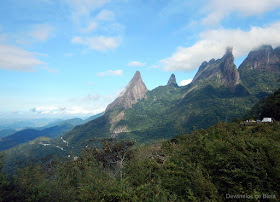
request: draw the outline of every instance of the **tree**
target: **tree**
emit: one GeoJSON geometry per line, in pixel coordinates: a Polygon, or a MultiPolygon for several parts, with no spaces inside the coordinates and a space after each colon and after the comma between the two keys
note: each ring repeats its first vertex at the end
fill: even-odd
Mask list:
{"type": "Polygon", "coordinates": [[[119,142],[116,142],[116,139],[111,138],[101,139],[103,145],[103,149],[95,149],[93,150],[93,154],[97,161],[101,162],[105,168],[112,168],[119,172],[120,176],[121,179],[123,175],[124,163],[125,159],[129,157],[130,153],[130,149],[135,143],[135,141],[131,141],[123,140],[119,142]]]}

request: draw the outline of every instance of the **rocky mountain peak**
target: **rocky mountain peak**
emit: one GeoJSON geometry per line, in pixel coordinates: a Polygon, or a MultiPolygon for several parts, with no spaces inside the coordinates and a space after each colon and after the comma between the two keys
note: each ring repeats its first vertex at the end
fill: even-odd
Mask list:
{"type": "Polygon", "coordinates": [[[176,78],[174,74],[172,74],[169,79],[167,85],[170,86],[176,86],[177,87],[178,86],[176,80],[176,78]]]}
{"type": "Polygon", "coordinates": [[[130,82],[130,83],[134,83],[138,81],[139,80],[143,81],[142,80],[142,79],[141,75],[139,71],[136,71],[136,72],[130,82]]]}
{"type": "Polygon", "coordinates": [[[234,63],[234,57],[232,53],[232,47],[228,47],[225,54],[221,60],[219,66],[222,72],[223,77],[224,79],[224,83],[227,84],[232,85],[230,86],[235,86],[240,83],[240,78],[239,73],[235,64],[234,63]]]}
{"type": "MultiPolygon", "coordinates": [[[[221,60],[225,60],[223,61],[228,62],[226,63],[230,65],[234,64],[234,57],[232,52],[233,48],[231,47],[227,47],[226,50],[226,52],[223,56],[221,60]]],[[[226,65],[225,68],[227,67],[226,65]]]]}
{"type": "Polygon", "coordinates": [[[233,53],[233,47],[228,47],[227,46],[225,55],[232,55],[233,57],[232,51],[233,53]]]}
{"type": "Polygon", "coordinates": [[[131,80],[119,96],[119,97],[115,99],[112,103],[108,105],[105,111],[105,113],[106,113],[114,108],[118,107],[118,108],[122,109],[126,109],[131,108],[133,104],[134,104],[139,100],[145,97],[148,90],[147,90],[146,86],[142,80],[142,79],[141,75],[139,71],[137,71],[131,80]]]}
{"type": "Polygon", "coordinates": [[[271,72],[280,72],[280,57],[279,50],[276,48],[274,51],[271,45],[264,45],[255,50],[251,51],[248,56],[240,66],[239,69],[241,71],[248,69],[259,71],[264,72],[262,71],[271,72]]]}
{"type": "Polygon", "coordinates": [[[207,81],[211,79],[222,84],[233,86],[237,85],[240,81],[239,74],[236,67],[234,63],[234,57],[232,53],[232,48],[230,47],[226,49],[226,52],[222,58],[217,60],[212,59],[207,63],[208,62],[203,62],[199,68],[199,69],[193,80],[193,84],[200,82],[200,83],[203,82],[207,81]]]}

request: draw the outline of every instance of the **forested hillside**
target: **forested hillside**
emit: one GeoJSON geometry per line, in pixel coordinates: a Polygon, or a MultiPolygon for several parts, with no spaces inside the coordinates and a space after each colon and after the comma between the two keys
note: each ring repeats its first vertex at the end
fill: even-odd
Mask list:
{"type": "Polygon", "coordinates": [[[280,89],[271,94],[258,102],[255,104],[251,111],[250,111],[246,114],[246,118],[248,119],[252,118],[257,119],[261,119],[264,117],[268,117],[272,118],[277,121],[280,121],[280,89]]]}
{"type": "Polygon", "coordinates": [[[274,199],[279,199],[280,163],[280,138],[279,134],[280,128],[280,123],[268,124],[261,124],[251,127],[242,127],[237,123],[221,123],[206,130],[201,130],[188,134],[182,134],[171,140],[149,146],[131,149],[134,142],[123,141],[119,143],[109,139],[95,140],[103,142],[103,149],[85,149],[82,154],[77,160],[72,158],[61,163],[61,159],[53,160],[47,164],[31,165],[18,171],[12,180],[9,180],[1,173],[1,198],[6,201],[16,200],[71,201],[75,200],[82,201],[128,201],[132,200],[157,201],[183,201],[187,200],[194,201],[222,201],[227,199],[228,195],[257,197],[258,195],[263,198],[265,193],[274,199]]]}
{"type": "MultiPolygon", "coordinates": [[[[239,199],[266,200],[278,201],[280,196],[280,151],[280,123],[259,123],[249,126],[245,126],[238,121],[230,123],[220,123],[207,129],[196,130],[187,135],[182,129],[173,139],[158,142],[147,146],[135,145],[135,141],[124,140],[120,141],[114,138],[106,138],[98,137],[90,140],[101,147],[88,147],[83,150],[80,156],[51,157],[42,159],[40,164],[30,162],[29,166],[21,168],[10,178],[1,171],[0,176],[0,199],[4,201],[23,200],[32,201],[36,200],[43,201],[102,201],[223,201],[230,199],[239,199]]],[[[255,112],[271,116],[270,112],[279,111],[279,90],[255,105],[251,113],[255,112]]],[[[39,141],[51,143],[46,139],[40,139],[39,141]]],[[[0,162],[1,168],[3,159],[1,158],[0,162]]],[[[34,146],[39,144],[35,141],[34,146]]]]}

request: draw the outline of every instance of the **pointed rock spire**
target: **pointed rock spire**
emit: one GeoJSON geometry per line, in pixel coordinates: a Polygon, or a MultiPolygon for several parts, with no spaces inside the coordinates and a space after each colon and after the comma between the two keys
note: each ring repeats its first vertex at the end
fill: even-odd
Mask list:
{"type": "Polygon", "coordinates": [[[174,86],[178,87],[176,80],[176,78],[174,74],[172,74],[169,79],[167,85],[170,86],[174,86]]]}
{"type": "Polygon", "coordinates": [[[115,99],[112,103],[108,105],[105,111],[105,113],[106,113],[112,109],[117,107],[122,109],[126,109],[131,108],[133,104],[134,104],[139,100],[145,97],[148,90],[147,89],[145,84],[143,83],[141,75],[139,71],[137,71],[131,80],[119,96],[119,97],[115,99]]]}

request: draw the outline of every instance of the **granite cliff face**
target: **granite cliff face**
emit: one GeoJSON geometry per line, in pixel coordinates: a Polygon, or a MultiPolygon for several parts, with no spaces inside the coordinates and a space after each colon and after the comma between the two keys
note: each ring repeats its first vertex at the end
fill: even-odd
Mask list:
{"type": "Polygon", "coordinates": [[[145,84],[143,83],[140,72],[138,71],[137,71],[132,79],[129,83],[125,88],[118,98],[115,99],[112,103],[108,105],[105,111],[105,114],[109,112],[111,110],[115,108],[123,109],[124,110],[132,107],[132,105],[136,103],[139,99],[140,100],[145,97],[146,94],[148,90],[147,89],[145,84]]]}
{"type": "Polygon", "coordinates": [[[170,86],[178,87],[176,80],[176,78],[174,74],[172,74],[169,79],[167,85],[170,86]]]}
{"type": "Polygon", "coordinates": [[[258,71],[275,72],[279,73],[280,71],[280,48],[275,49],[275,50],[270,46],[262,46],[257,50],[251,51],[248,56],[240,66],[239,70],[241,71],[245,69],[249,69],[258,71]]]}
{"type": "Polygon", "coordinates": [[[234,58],[232,52],[232,48],[228,48],[225,54],[222,58],[217,60],[213,59],[208,62],[203,62],[194,78],[192,82],[192,86],[193,85],[211,80],[212,80],[222,85],[233,87],[240,83],[240,78],[239,73],[234,63],[234,58]]]}
{"type": "Polygon", "coordinates": [[[248,56],[240,66],[238,70],[239,71],[242,82],[250,92],[257,95],[257,97],[262,97],[266,95],[275,91],[279,87],[278,82],[280,74],[280,48],[273,49],[271,46],[261,46],[259,49],[249,52],[248,56]]]}

